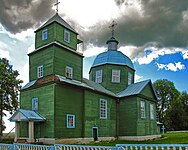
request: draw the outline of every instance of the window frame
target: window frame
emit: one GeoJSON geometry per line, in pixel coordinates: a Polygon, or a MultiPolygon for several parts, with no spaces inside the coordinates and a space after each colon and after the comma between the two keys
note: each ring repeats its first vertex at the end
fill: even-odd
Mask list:
{"type": "Polygon", "coordinates": [[[100,99],[100,113],[99,111],[100,115],[100,119],[107,119],[108,114],[107,113],[108,107],[107,102],[108,101],[104,99],[100,99]],[[105,104],[104,109],[103,106],[101,106],[104,102],[105,104]],[[102,115],[106,114],[105,115],[105,116],[102,115]],[[103,109],[105,110],[102,110],[103,109]]]}
{"type": "Polygon", "coordinates": [[[33,97],[32,100],[32,110],[37,111],[38,111],[39,107],[39,104],[38,97],[33,97]]]}
{"type": "Polygon", "coordinates": [[[65,73],[66,78],[71,79],[73,79],[73,68],[69,66],[66,66],[65,73]],[[70,72],[69,73],[69,71],[70,71],[70,72]]]}
{"type": "Polygon", "coordinates": [[[64,32],[64,41],[68,43],[70,43],[70,31],[65,29],[64,32]],[[67,34],[68,36],[69,37],[66,36],[67,34]],[[67,38],[68,38],[68,39],[67,40],[67,38]]]}
{"type": "Polygon", "coordinates": [[[96,70],[95,82],[98,83],[102,83],[103,71],[104,70],[96,70]]]}
{"type": "Polygon", "coordinates": [[[146,102],[143,100],[141,100],[140,103],[140,117],[143,119],[147,118],[146,117],[146,102]],[[144,107],[142,109],[142,103],[144,107]]]}
{"type": "Polygon", "coordinates": [[[66,127],[69,128],[75,128],[75,121],[76,119],[74,114],[67,114],[66,117],[66,127]],[[72,117],[72,123],[71,124],[73,125],[69,125],[69,117],[72,117]]]}
{"type": "Polygon", "coordinates": [[[37,78],[42,78],[44,75],[44,67],[45,66],[41,65],[37,67],[37,78]]]}
{"type": "Polygon", "coordinates": [[[129,85],[133,84],[132,83],[133,74],[130,72],[128,72],[128,75],[127,82],[128,80],[127,84],[129,85]]]}
{"type": "Polygon", "coordinates": [[[155,119],[155,117],[154,104],[152,103],[150,103],[150,119],[153,120],[155,119]]]}
{"type": "Polygon", "coordinates": [[[43,31],[42,29],[42,41],[46,40],[47,38],[48,40],[48,29],[44,29],[43,31]]]}
{"type": "Polygon", "coordinates": [[[116,69],[112,69],[112,80],[110,80],[114,83],[120,83],[121,71],[122,70],[116,69]],[[117,73],[119,73],[114,75],[115,71],[117,73]]]}

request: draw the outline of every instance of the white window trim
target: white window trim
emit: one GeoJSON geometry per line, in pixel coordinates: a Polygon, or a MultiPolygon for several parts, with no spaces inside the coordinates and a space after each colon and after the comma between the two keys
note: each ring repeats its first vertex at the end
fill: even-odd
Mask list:
{"type": "Polygon", "coordinates": [[[140,102],[140,117],[143,119],[147,118],[146,117],[146,102],[142,100],[140,102]],[[143,109],[142,111],[142,103],[144,104],[143,107],[144,105],[143,109]],[[142,112],[143,111],[143,115],[142,117],[142,112]]]}
{"type": "Polygon", "coordinates": [[[68,43],[70,43],[70,31],[69,31],[65,29],[64,32],[64,41],[68,43]],[[68,39],[66,39],[66,34],[68,34],[68,39]]]}
{"type": "Polygon", "coordinates": [[[102,83],[102,81],[103,71],[101,70],[97,70],[96,73],[95,82],[98,83],[102,83]]]}
{"type": "Polygon", "coordinates": [[[69,128],[75,128],[75,119],[76,119],[74,114],[67,114],[66,117],[66,127],[69,128]],[[69,122],[67,121],[69,121],[69,117],[73,117],[73,125],[71,126],[69,126],[69,122]]]}
{"type": "Polygon", "coordinates": [[[48,37],[48,30],[46,29],[45,28],[42,32],[42,40],[46,40],[48,37]]]}
{"type": "Polygon", "coordinates": [[[120,76],[121,72],[121,71],[117,69],[112,69],[112,82],[115,83],[120,83],[120,78],[121,74],[120,76]],[[114,75],[114,71],[115,73],[117,70],[118,74],[119,75],[114,75]],[[117,80],[114,80],[115,79],[117,80]]]}
{"type": "Polygon", "coordinates": [[[40,66],[38,66],[37,69],[37,78],[42,78],[44,74],[44,66],[42,65],[40,66]],[[41,69],[41,70],[40,71],[40,69],[41,69]]]}
{"type": "Polygon", "coordinates": [[[152,103],[150,103],[150,119],[153,120],[155,119],[155,114],[154,111],[155,113],[154,108],[154,104],[152,103]]]}
{"type": "Polygon", "coordinates": [[[100,115],[100,119],[107,119],[108,114],[107,113],[108,108],[107,107],[107,100],[103,99],[100,99],[100,113],[99,111],[100,115]],[[103,111],[101,107],[102,102],[105,102],[105,117],[104,115],[103,117],[101,112],[103,111]]]}
{"type": "Polygon", "coordinates": [[[65,74],[66,78],[71,79],[73,79],[73,68],[69,66],[66,66],[66,69],[65,74]],[[69,73],[70,75],[70,76],[66,74],[69,73]],[[68,71],[69,69],[70,71],[71,72],[68,71]]]}

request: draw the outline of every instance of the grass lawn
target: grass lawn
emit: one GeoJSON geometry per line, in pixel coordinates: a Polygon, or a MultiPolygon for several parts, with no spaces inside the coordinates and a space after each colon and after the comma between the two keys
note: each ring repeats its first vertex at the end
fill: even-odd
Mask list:
{"type": "Polygon", "coordinates": [[[115,146],[117,144],[188,144],[188,132],[181,132],[177,133],[169,133],[163,134],[161,138],[159,139],[154,140],[140,141],[121,141],[117,140],[108,142],[101,142],[95,143],[93,142],[88,144],[88,145],[103,146],[115,146]]]}

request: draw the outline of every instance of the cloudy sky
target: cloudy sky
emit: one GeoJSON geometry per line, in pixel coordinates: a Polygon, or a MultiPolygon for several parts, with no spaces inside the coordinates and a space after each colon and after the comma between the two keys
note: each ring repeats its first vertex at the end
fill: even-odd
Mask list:
{"type": "MultiPolygon", "coordinates": [[[[82,51],[85,57],[84,60],[84,77],[88,78],[88,72],[96,55],[106,50],[106,42],[111,36],[111,32],[108,27],[114,19],[118,24],[115,29],[115,37],[120,43],[118,49],[131,58],[136,69],[136,80],[139,81],[147,79],[154,81],[165,78],[175,83],[176,88],[180,91],[188,90],[188,14],[188,0],[60,0],[59,11],[59,15],[71,25],[78,32],[80,37],[84,42],[84,47],[82,51]]],[[[28,81],[28,53],[34,50],[34,31],[42,25],[47,20],[55,14],[55,9],[54,4],[57,0],[0,0],[0,56],[9,59],[14,68],[19,71],[21,80],[24,80],[25,85],[28,81]]]]}

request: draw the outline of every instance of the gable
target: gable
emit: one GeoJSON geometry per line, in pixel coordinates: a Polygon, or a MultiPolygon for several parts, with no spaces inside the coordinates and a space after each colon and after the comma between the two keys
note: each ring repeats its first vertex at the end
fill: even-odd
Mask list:
{"type": "Polygon", "coordinates": [[[142,95],[146,97],[151,98],[151,99],[156,100],[156,96],[154,90],[152,86],[152,84],[150,81],[142,90],[140,93],[142,95]]]}

